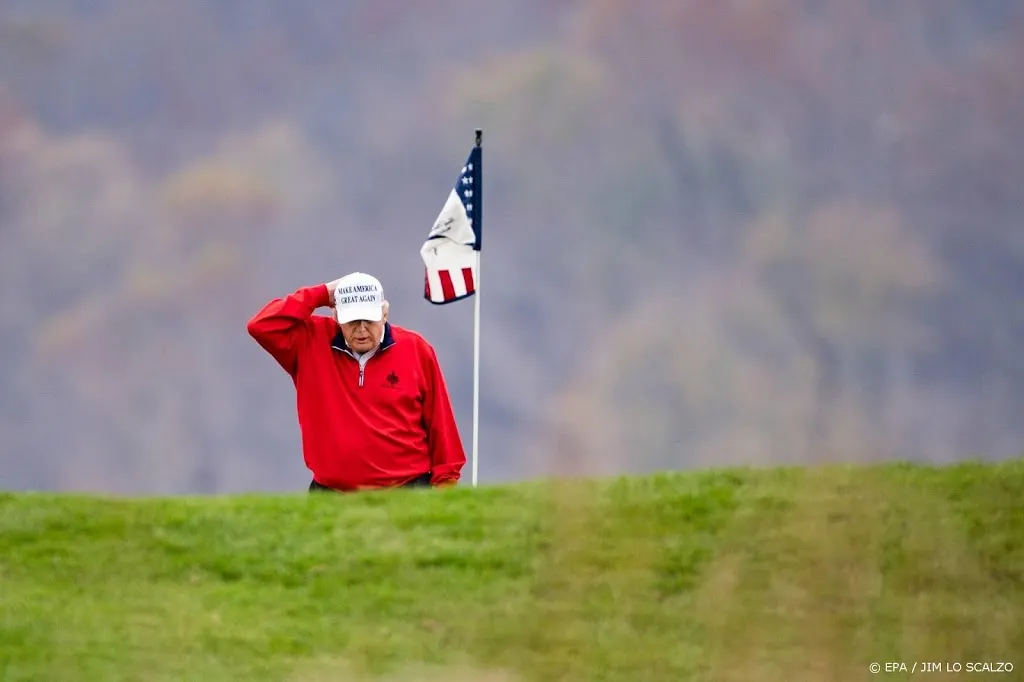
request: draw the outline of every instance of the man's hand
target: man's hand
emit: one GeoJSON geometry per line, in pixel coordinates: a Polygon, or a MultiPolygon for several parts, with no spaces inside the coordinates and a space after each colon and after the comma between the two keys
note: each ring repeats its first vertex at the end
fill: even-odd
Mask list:
{"type": "Polygon", "coordinates": [[[330,303],[329,307],[333,309],[335,306],[335,290],[337,285],[341,278],[332,281],[325,284],[327,288],[329,297],[330,303]]]}

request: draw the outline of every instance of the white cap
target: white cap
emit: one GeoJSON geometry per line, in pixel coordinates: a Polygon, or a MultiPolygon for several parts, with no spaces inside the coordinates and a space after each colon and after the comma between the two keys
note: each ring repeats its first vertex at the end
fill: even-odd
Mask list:
{"type": "Polygon", "coordinates": [[[354,272],[338,280],[334,292],[336,318],[339,323],[343,323],[359,320],[366,320],[376,322],[382,320],[384,298],[382,285],[378,279],[365,273],[354,272]]]}

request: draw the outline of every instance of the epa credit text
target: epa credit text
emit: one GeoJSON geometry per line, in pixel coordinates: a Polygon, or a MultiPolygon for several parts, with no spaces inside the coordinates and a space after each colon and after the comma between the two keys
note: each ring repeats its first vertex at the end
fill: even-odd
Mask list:
{"type": "Polygon", "coordinates": [[[1006,661],[914,661],[910,662],[896,661],[872,662],[869,667],[872,673],[979,673],[985,672],[1000,673],[1012,673],[1014,669],[1013,663],[1006,661]]]}

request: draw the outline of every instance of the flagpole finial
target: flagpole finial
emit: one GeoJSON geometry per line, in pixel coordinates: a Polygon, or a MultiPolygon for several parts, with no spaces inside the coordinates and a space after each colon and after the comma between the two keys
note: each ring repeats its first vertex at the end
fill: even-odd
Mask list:
{"type": "Polygon", "coordinates": [[[482,129],[478,128],[475,131],[475,143],[477,147],[481,146],[482,140],[482,129]]]}

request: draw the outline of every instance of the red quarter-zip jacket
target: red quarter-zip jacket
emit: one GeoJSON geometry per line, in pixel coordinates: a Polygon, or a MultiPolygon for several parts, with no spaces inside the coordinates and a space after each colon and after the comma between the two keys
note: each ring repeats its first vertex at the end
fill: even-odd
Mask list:
{"type": "Polygon", "coordinates": [[[347,347],[334,318],[313,314],[316,308],[331,305],[327,288],[324,284],[299,289],[284,298],[272,300],[247,323],[248,332],[292,378],[296,392],[297,410],[305,463],[318,483],[338,490],[397,486],[431,471],[431,485],[457,482],[466,460],[447,390],[433,347],[418,333],[386,323],[383,341],[363,369],[347,347]]]}

